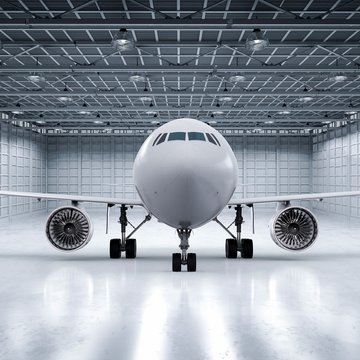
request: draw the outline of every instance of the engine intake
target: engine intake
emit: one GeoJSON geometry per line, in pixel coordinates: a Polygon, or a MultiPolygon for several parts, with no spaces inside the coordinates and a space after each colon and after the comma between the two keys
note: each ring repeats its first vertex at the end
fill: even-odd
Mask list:
{"type": "Polygon", "coordinates": [[[47,237],[51,244],[60,250],[69,251],[77,250],[85,246],[90,240],[92,236],[93,230],[91,221],[88,215],[82,210],[73,206],[67,206],[55,209],[50,215],[47,221],[46,230],[47,237]]]}
{"type": "Polygon", "coordinates": [[[290,206],[275,214],[275,215],[270,222],[270,233],[273,240],[278,246],[285,249],[294,251],[303,250],[311,246],[315,242],[318,232],[318,227],[316,218],[308,209],[301,207],[296,207],[290,206]]]}

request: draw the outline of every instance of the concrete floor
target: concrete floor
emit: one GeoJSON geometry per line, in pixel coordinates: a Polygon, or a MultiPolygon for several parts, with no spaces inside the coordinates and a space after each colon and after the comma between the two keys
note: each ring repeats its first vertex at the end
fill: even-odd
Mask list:
{"type": "MultiPolygon", "coordinates": [[[[94,237],[87,247],[75,253],[61,253],[47,243],[44,231],[46,213],[38,214],[12,221],[9,225],[1,224],[0,251],[0,359],[49,359],[53,360],[94,359],[157,359],[195,359],[287,359],[327,360],[332,359],[359,359],[360,339],[360,221],[354,222],[334,216],[319,215],[320,236],[312,248],[302,253],[290,253],[279,248],[271,241],[267,226],[272,211],[258,211],[254,241],[254,260],[224,259],[224,241],[226,234],[214,222],[195,231],[191,239],[191,250],[198,255],[198,271],[194,273],[171,273],[171,253],[177,251],[178,240],[174,230],[152,220],[138,234],[138,256],[137,260],[108,258],[108,239],[115,236],[119,227],[112,223],[110,236],[104,234],[104,212],[92,211],[95,225],[94,237]]],[[[221,218],[231,223],[233,213],[227,209],[221,218]]],[[[141,219],[142,213],[136,210],[128,216],[135,221],[141,219]]],[[[250,236],[250,222],[247,216],[244,235],[250,236]]]]}

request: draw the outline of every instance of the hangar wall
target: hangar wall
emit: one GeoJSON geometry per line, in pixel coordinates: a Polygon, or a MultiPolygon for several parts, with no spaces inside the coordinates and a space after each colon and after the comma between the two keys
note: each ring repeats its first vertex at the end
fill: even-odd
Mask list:
{"type": "MultiPolygon", "coordinates": [[[[132,172],[133,163],[137,152],[144,140],[144,136],[74,136],[70,137],[60,136],[48,136],[48,158],[47,191],[52,192],[57,192],[99,196],[114,196],[132,199],[137,198],[133,181],[132,172]]],[[[274,136],[270,137],[256,136],[238,136],[227,138],[238,159],[239,175],[236,196],[259,196],[305,192],[309,192],[311,188],[311,143],[309,137],[295,136],[274,136]]],[[[57,206],[56,202],[49,202],[49,209],[57,206]]]]}
{"type": "MultiPolygon", "coordinates": [[[[351,191],[358,191],[360,188],[360,182],[359,178],[360,170],[360,162],[359,158],[360,152],[360,126],[358,122],[342,127],[333,129],[313,137],[313,192],[320,192],[351,191]]],[[[349,198],[327,199],[321,202],[314,202],[314,208],[333,213],[356,217],[360,216],[360,197],[349,198]]]]}
{"type": "MultiPolygon", "coordinates": [[[[2,190],[43,192],[46,191],[46,138],[39,134],[26,129],[12,126],[6,123],[0,123],[0,144],[1,148],[0,163],[0,186],[2,190]]],[[[11,216],[18,215],[46,208],[46,203],[37,201],[33,199],[19,198],[0,197],[0,218],[10,218],[11,216]]]]}

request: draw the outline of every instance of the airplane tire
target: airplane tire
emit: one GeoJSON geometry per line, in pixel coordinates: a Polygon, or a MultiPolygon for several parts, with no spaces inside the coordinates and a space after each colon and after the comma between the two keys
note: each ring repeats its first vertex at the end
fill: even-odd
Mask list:
{"type": "Polygon", "coordinates": [[[250,239],[242,239],[242,246],[241,257],[244,258],[253,258],[253,241],[250,239]]]}
{"type": "Polygon", "coordinates": [[[126,258],[136,258],[137,248],[136,239],[128,239],[127,241],[126,239],[125,250],[126,258]]]}
{"type": "Polygon", "coordinates": [[[179,253],[173,253],[172,256],[172,271],[175,272],[180,272],[181,270],[181,254],[179,253]]]}
{"type": "Polygon", "coordinates": [[[110,258],[120,258],[121,256],[121,248],[120,239],[111,239],[110,242],[110,258]]]}
{"type": "Polygon", "coordinates": [[[187,259],[187,271],[190,272],[195,272],[196,270],[196,254],[194,253],[189,253],[187,259]]]}
{"type": "Polygon", "coordinates": [[[234,239],[226,239],[225,250],[226,258],[237,258],[237,241],[234,239]]]}

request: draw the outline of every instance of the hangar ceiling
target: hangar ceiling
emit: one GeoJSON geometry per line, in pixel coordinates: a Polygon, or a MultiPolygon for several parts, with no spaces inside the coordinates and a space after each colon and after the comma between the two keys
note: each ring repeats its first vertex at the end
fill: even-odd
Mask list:
{"type": "Polygon", "coordinates": [[[244,1],[226,0],[200,1],[120,0],[116,1],[94,0],[0,0],[0,109],[3,121],[12,121],[21,126],[30,126],[42,132],[53,133],[71,133],[78,131],[85,133],[113,132],[117,129],[128,131],[146,131],[177,117],[193,117],[207,122],[220,129],[239,130],[264,134],[278,132],[307,133],[350,121],[357,121],[360,102],[360,1],[342,0],[316,1],[266,0],[244,1]],[[268,47],[256,51],[246,46],[246,40],[253,35],[255,30],[268,40],[268,47]],[[118,50],[115,46],[117,37],[124,37],[129,42],[127,48],[118,50]]]}

